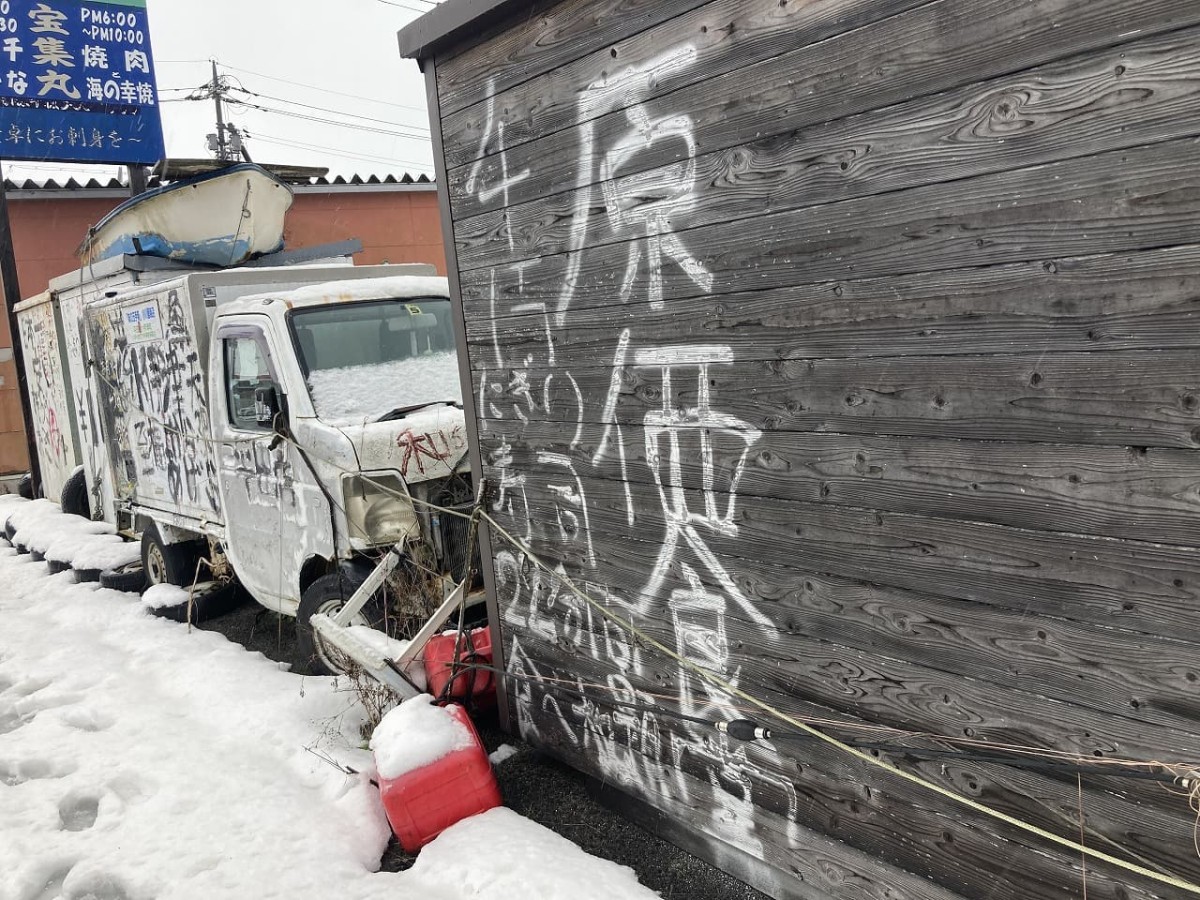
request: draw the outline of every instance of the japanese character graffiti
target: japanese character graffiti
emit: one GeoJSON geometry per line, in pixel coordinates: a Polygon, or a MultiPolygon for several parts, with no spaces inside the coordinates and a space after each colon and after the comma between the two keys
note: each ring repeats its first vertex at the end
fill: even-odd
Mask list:
{"type": "MultiPolygon", "coordinates": [[[[713,812],[709,830],[752,854],[761,850],[752,813],[756,798],[769,792],[793,822],[798,810],[794,786],[765,763],[774,753],[768,745],[749,747],[688,719],[718,722],[738,717],[735,697],[684,666],[651,651],[573,591],[566,580],[629,622],[658,622],[675,653],[736,689],[742,675],[731,630],[749,630],[764,644],[777,638],[771,622],[729,573],[714,543],[738,536],[737,499],[749,454],[762,435],[753,425],[721,411],[711,370],[735,361],[731,347],[718,344],[639,343],[634,327],[619,331],[612,352],[609,391],[585,398],[575,377],[557,361],[556,337],[570,322],[582,263],[591,237],[622,240],[628,248],[623,271],[613,273],[613,300],[662,308],[666,267],[677,267],[701,292],[713,289],[713,275],[676,231],[696,202],[696,144],[691,116],[652,114],[645,102],[657,82],[694,64],[695,49],[683,45],[589,85],[578,97],[579,168],[566,255],[493,270],[488,300],[492,332],[478,384],[478,412],[489,468],[495,480],[494,509],[521,539],[548,541],[563,562],[550,574],[511,548],[499,551],[494,562],[503,618],[512,636],[506,659],[514,678],[516,725],[532,740],[581,752],[606,777],[646,794],[664,794],[713,812]],[[606,560],[599,557],[587,484],[598,478],[621,483],[629,534],[653,511],[663,524],[656,559],[637,590],[615,590],[606,583],[606,560]],[[549,305],[524,300],[525,271],[536,264],[563,266],[557,302],[549,305]],[[680,146],[677,163],[655,172],[653,186],[626,176],[637,154],[664,141],[680,146]],[[535,451],[530,465],[519,465],[517,448],[539,423],[554,423],[567,452],[535,451]],[[537,350],[514,357],[507,344],[506,318],[539,317],[537,350]],[[659,408],[631,415],[621,409],[625,380],[635,371],[648,392],[660,396],[659,408]],[[629,126],[601,142],[596,120],[617,113],[629,126]],[[585,422],[600,431],[590,454],[583,451],[585,422]],[[600,691],[578,672],[582,665],[605,682],[600,691]],[[546,657],[560,651],[571,655],[558,665],[546,657]],[[717,469],[717,448],[730,464],[717,469]],[[659,715],[666,705],[684,718],[659,715]]],[[[491,155],[495,184],[484,184],[478,163],[466,185],[478,201],[508,200],[506,191],[531,173],[508,170],[502,122],[495,121],[490,98],[481,153],[491,155]]],[[[504,231],[514,247],[506,211],[504,231]]]]}
{"type": "Polygon", "coordinates": [[[50,301],[22,311],[18,317],[21,344],[25,355],[26,377],[33,419],[34,434],[42,470],[43,483],[48,496],[55,496],[77,465],[76,452],[70,440],[70,412],[60,338],[56,327],[53,307],[50,301]]]}
{"type": "Polygon", "coordinates": [[[124,496],[157,497],[205,514],[221,511],[214,454],[208,441],[209,423],[199,351],[177,290],[139,300],[135,307],[111,306],[90,312],[88,342],[102,430],[109,443],[117,496],[124,496]]]}

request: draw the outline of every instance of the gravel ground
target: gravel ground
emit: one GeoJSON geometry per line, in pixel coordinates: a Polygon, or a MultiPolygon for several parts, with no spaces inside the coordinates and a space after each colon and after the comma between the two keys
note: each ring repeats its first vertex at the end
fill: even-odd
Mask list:
{"type": "MultiPolygon", "coordinates": [[[[506,806],[570,839],[590,853],[634,868],[643,884],[669,899],[687,896],[707,900],[767,900],[764,895],[645,830],[597,802],[588,794],[586,777],[502,732],[494,718],[483,718],[476,723],[489,753],[506,742],[520,751],[495,769],[506,806]]],[[[274,660],[292,662],[295,640],[294,620],[276,615],[248,599],[232,611],[198,626],[218,633],[274,660]]],[[[399,871],[414,861],[393,841],[382,861],[384,871],[399,871]]]]}

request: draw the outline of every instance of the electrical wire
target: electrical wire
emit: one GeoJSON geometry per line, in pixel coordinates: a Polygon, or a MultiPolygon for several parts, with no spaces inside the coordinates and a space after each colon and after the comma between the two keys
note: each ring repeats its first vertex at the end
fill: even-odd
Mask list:
{"type": "Polygon", "coordinates": [[[427,111],[424,107],[418,107],[334,90],[306,83],[283,78],[218,61],[218,65],[222,68],[232,70],[294,87],[302,88],[345,98],[424,113],[427,111]]]}
{"type": "Polygon", "coordinates": [[[368,160],[376,162],[401,165],[427,171],[432,168],[432,164],[397,158],[385,157],[348,151],[344,148],[336,148],[285,139],[279,136],[265,134],[256,129],[244,132],[246,138],[291,148],[325,153],[331,155],[354,160],[368,160]]]}
{"type": "Polygon", "coordinates": [[[412,126],[390,120],[386,120],[316,105],[301,102],[249,90],[243,87],[231,88],[241,93],[266,100],[290,104],[318,112],[330,113],[373,123],[403,128],[409,128],[429,134],[429,129],[418,125],[412,126]]]}
{"type": "Polygon", "coordinates": [[[377,0],[377,2],[390,6],[402,9],[422,15],[426,14],[429,10],[410,6],[391,0],[377,0]]]}
{"type": "Polygon", "coordinates": [[[252,109],[275,115],[301,120],[310,121],[335,127],[350,128],[357,131],[375,133],[389,136],[424,141],[428,141],[428,135],[417,132],[413,133],[399,132],[365,125],[319,117],[297,112],[278,109],[238,99],[226,98],[225,103],[230,106],[252,109]]]}

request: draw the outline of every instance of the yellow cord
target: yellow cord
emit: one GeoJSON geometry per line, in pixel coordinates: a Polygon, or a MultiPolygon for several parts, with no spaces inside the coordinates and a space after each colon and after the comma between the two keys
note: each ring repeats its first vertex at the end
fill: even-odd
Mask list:
{"type": "Polygon", "coordinates": [[[1021,820],[906,771],[847,744],[797,719],[736,687],[716,674],[687,659],[624,619],[581,590],[569,579],[556,572],[544,563],[519,539],[506,530],[485,511],[480,515],[504,538],[542,570],[564,582],[569,591],[619,626],[710,683],[766,712],[783,722],[855,758],[922,787],[970,809],[1057,844],[1075,853],[1108,863],[1119,868],[1200,896],[1200,885],[1169,874],[1163,874],[1055,834],[1035,825],[1021,820]]]}

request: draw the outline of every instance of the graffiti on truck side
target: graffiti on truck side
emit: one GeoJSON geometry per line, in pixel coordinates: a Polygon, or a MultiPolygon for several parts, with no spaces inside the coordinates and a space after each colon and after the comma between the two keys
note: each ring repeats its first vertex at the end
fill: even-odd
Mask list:
{"type": "Polygon", "coordinates": [[[220,512],[221,504],[217,486],[215,457],[209,439],[209,421],[204,392],[204,374],[198,348],[188,325],[178,290],[171,290],[164,296],[144,302],[133,313],[123,308],[106,308],[90,313],[88,342],[99,404],[100,427],[112,450],[118,490],[128,495],[136,483],[179,504],[220,512]],[[147,319],[158,321],[149,329],[147,319]]]}

